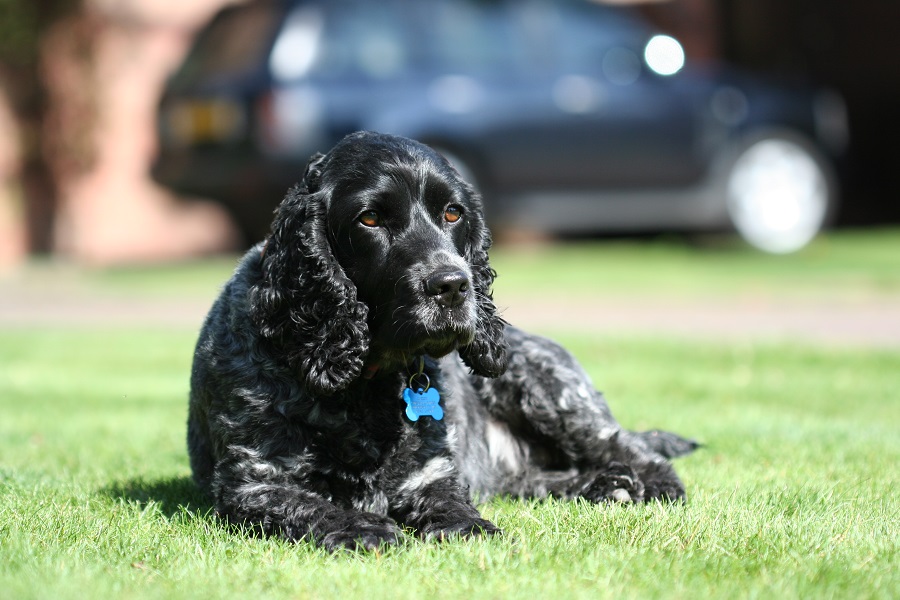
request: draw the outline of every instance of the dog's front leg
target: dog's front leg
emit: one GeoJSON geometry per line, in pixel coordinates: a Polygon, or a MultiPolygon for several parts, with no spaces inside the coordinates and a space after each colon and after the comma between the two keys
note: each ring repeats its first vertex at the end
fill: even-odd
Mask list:
{"type": "Polygon", "coordinates": [[[500,533],[500,529],[482,517],[469,498],[467,491],[459,482],[452,460],[449,456],[438,456],[428,460],[422,467],[412,471],[397,487],[392,504],[391,514],[400,522],[414,528],[422,538],[442,540],[454,536],[465,537],[500,533]]]}
{"type": "Polygon", "coordinates": [[[331,551],[343,549],[360,549],[372,550],[383,544],[394,544],[398,541],[399,529],[393,520],[388,517],[367,512],[340,508],[320,495],[310,491],[301,485],[286,479],[249,481],[244,472],[242,478],[220,486],[216,494],[217,512],[230,522],[239,525],[245,525],[269,535],[281,537],[290,541],[309,540],[331,551]]]}

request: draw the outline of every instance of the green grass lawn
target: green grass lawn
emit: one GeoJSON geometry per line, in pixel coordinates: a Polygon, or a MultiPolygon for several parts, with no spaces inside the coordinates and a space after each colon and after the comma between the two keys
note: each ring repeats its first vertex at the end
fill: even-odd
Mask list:
{"type": "MultiPolygon", "coordinates": [[[[664,427],[704,441],[706,447],[676,464],[691,496],[686,506],[594,506],[582,503],[491,500],[481,510],[505,530],[505,536],[484,540],[423,543],[413,539],[383,553],[330,555],[308,546],[244,537],[221,527],[191,484],[184,442],[188,376],[195,331],[176,327],[143,327],[97,330],[75,324],[66,328],[18,327],[0,330],[0,598],[400,597],[481,598],[657,597],[890,598],[900,595],[900,351],[736,342],[729,344],[654,337],[611,337],[565,332],[557,336],[583,361],[621,422],[631,428],[664,427]]],[[[500,250],[496,261],[511,295],[537,274],[582,293],[614,293],[625,283],[638,291],[652,288],[660,273],[672,281],[672,294],[740,293],[746,289],[807,294],[838,284],[839,293],[891,297],[900,290],[900,272],[889,267],[900,254],[900,231],[869,235],[837,235],[794,257],[767,257],[731,248],[709,251],[675,243],[586,245],[551,249],[534,257],[500,250]],[[598,268],[600,277],[587,282],[578,273],[559,270],[555,255],[598,268]]],[[[222,261],[206,265],[87,274],[85,286],[143,295],[207,294],[232,267],[222,261]]]]}

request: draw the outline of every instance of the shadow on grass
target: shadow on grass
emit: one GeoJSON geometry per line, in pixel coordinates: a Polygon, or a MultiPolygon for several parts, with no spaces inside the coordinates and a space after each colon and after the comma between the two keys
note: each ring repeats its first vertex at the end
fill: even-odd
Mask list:
{"type": "Polygon", "coordinates": [[[170,519],[183,514],[196,519],[206,520],[234,534],[250,537],[266,537],[262,531],[249,524],[231,522],[226,518],[221,517],[214,511],[214,506],[196,485],[190,476],[181,476],[149,481],[141,478],[116,483],[101,489],[101,493],[114,500],[121,500],[132,503],[137,503],[142,509],[153,503],[158,507],[161,513],[170,519]]]}
{"type": "Polygon", "coordinates": [[[155,480],[136,479],[116,483],[100,491],[111,498],[140,503],[142,507],[154,502],[158,505],[162,513],[170,518],[184,511],[199,517],[210,516],[214,514],[212,504],[199,489],[191,477],[187,476],[181,476],[155,480]]]}

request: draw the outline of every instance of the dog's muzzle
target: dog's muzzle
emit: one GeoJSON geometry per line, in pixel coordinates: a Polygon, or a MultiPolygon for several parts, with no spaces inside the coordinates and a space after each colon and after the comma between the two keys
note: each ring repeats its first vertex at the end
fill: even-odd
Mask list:
{"type": "Polygon", "coordinates": [[[451,309],[458,307],[464,303],[470,292],[471,286],[468,275],[460,270],[441,270],[433,273],[425,278],[424,283],[425,292],[427,296],[434,299],[440,306],[451,309]]]}

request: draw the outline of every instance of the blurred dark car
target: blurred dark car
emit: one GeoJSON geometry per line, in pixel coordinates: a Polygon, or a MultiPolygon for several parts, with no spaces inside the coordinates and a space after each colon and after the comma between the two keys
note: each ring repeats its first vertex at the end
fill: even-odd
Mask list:
{"type": "Polygon", "coordinates": [[[370,129],[412,137],[436,147],[482,191],[491,227],[558,233],[637,232],[651,230],[712,230],[733,226],[751,244],[774,253],[800,249],[829,221],[837,196],[830,158],[847,140],[841,98],[827,91],[773,85],[723,68],[691,69],[677,40],[657,33],[630,11],[580,0],[320,0],[292,1],[264,0],[225,9],[200,33],[184,64],[168,83],[159,110],[160,153],[152,169],[155,179],[179,192],[214,197],[231,211],[251,242],[263,237],[285,189],[298,180],[311,153],[327,150],[347,132],[370,129]]]}

